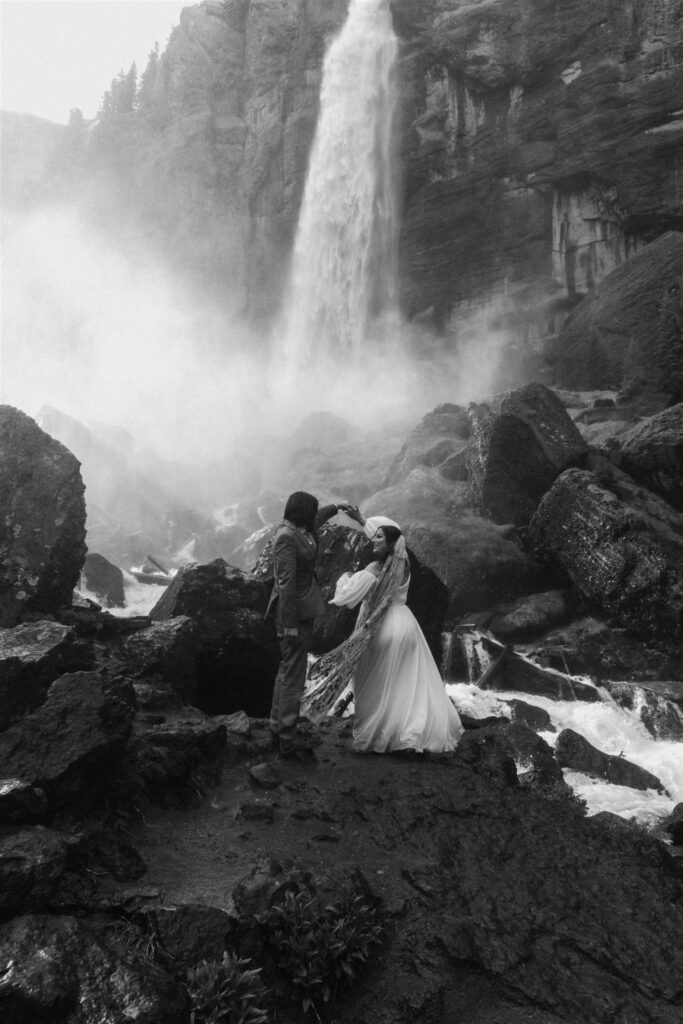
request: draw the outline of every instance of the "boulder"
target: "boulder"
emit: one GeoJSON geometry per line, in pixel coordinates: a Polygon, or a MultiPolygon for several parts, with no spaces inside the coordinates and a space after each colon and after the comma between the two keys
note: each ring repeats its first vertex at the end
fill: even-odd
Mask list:
{"type": "Polygon", "coordinates": [[[616,702],[620,706],[636,713],[650,733],[657,739],[676,741],[683,741],[683,711],[674,703],[650,689],[634,683],[626,682],[609,682],[606,687],[616,702]]]}
{"type": "Polygon", "coordinates": [[[528,726],[536,732],[555,732],[556,728],[552,723],[551,717],[547,711],[540,707],[528,703],[517,698],[504,701],[510,708],[513,722],[521,722],[528,726]]]}
{"type": "Polygon", "coordinates": [[[683,263],[683,232],[671,231],[661,235],[611,272],[571,313],[559,333],[555,347],[555,381],[559,386],[579,389],[606,388],[625,382],[622,398],[632,404],[637,412],[648,415],[683,400],[683,343],[680,336],[681,300],[681,267],[683,263]]]}
{"type": "Polygon", "coordinates": [[[71,604],[72,593],[78,581],[85,556],[85,526],[86,514],[83,483],[78,461],[64,446],[40,429],[32,419],[18,410],[6,405],[0,407],[0,626],[14,626],[26,612],[53,613],[71,604]]]}
{"type": "Polygon", "coordinates": [[[128,759],[135,774],[142,782],[149,797],[157,802],[165,805],[182,804],[193,798],[206,786],[219,780],[222,760],[226,750],[226,729],[223,723],[198,715],[191,718],[181,714],[160,722],[136,721],[134,736],[129,744],[128,759]]]}
{"type": "Polygon", "coordinates": [[[683,511],[683,402],[645,419],[620,437],[620,467],[642,485],[660,495],[679,511],[683,511]]]}
{"type": "Polygon", "coordinates": [[[364,515],[388,514],[401,525],[409,547],[422,564],[427,565],[448,588],[448,603],[446,615],[448,620],[547,587],[550,578],[534,557],[527,553],[516,530],[509,525],[500,525],[472,513],[466,483],[446,481],[436,469],[420,466],[410,472],[405,480],[373,495],[361,504],[364,515]]]}
{"type": "Polygon", "coordinates": [[[111,771],[120,759],[130,733],[133,712],[128,691],[110,686],[97,672],[79,672],[61,676],[49,688],[45,702],[37,709],[0,735],[0,761],[5,775],[23,779],[44,789],[51,801],[72,809],[77,805],[90,803],[108,789],[111,771]]]}
{"type": "Polygon", "coordinates": [[[53,1024],[93,1024],[97,1022],[134,1021],[138,1024],[186,1024],[189,1012],[187,996],[181,984],[159,969],[134,965],[107,947],[83,924],[71,916],[24,915],[0,926],[0,1015],[5,1024],[25,1024],[29,1021],[53,1024]]]}
{"type": "Polygon", "coordinates": [[[625,786],[641,790],[655,789],[659,794],[666,792],[660,780],[651,773],[619,756],[606,754],[592,745],[582,736],[571,729],[563,729],[558,736],[555,748],[555,756],[559,765],[594,777],[603,778],[611,784],[625,786]]]}
{"type": "Polygon", "coordinates": [[[472,500],[476,509],[497,523],[512,523],[519,526],[527,523],[536,509],[542,496],[561,472],[580,463],[588,451],[585,443],[558,396],[542,384],[533,383],[494,398],[471,408],[472,432],[467,455],[472,500]]]}
{"type": "Polygon", "coordinates": [[[137,679],[143,679],[150,676],[160,677],[160,682],[168,687],[172,694],[189,704],[193,704],[197,686],[197,670],[199,647],[199,630],[193,619],[182,614],[154,624],[132,635],[125,640],[123,648],[130,675],[137,679]]]}
{"type": "Polygon", "coordinates": [[[561,590],[552,590],[523,597],[514,602],[495,609],[488,626],[492,633],[500,637],[522,639],[557,625],[570,617],[574,604],[569,593],[561,590]]]}
{"type": "Polygon", "coordinates": [[[676,643],[683,639],[683,517],[661,499],[637,487],[629,477],[602,460],[593,462],[594,472],[571,469],[561,475],[543,499],[530,525],[528,541],[538,556],[563,569],[581,593],[618,619],[622,625],[649,637],[663,636],[676,643]]]}
{"type": "Polygon", "coordinates": [[[514,754],[519,781],[524,783],[544,786],[565,784],[561,769],[554,756],[552,747],[531,728],[522,721],[518,720],[498,727],[499,732],[510,744],[514,754]]]}
{"type": "Polygon", "coordinates": [[[92,668],[93,653],[90,647],[79,640],[75,628],[50,621],[39,621],[31,623],[25,623],[6,629],[0,629],[0,732],[28,711],[35,709],[43,700],[50,684],[60,675],[66,672],[92,668]]]}
{"type": "Polygon", "coordinates": [[[509,739],[502,734],[501,730],[506,727],[506,722],[480,728],[468,729],[463,733],[456,750],[455,759],[458,764],[495,781],[505,786],[513,787],[519,784],[515,762],[515,751],[509,739]]]}
{"type": "Polygon", "coordinates": [[[16,779],[0,779],[0,826],[35,823],[44,821],[48,813],[48,802],[45,793],[24,780],[16,779]]]}
{"type": "Polygon", "coordinates": [[[149,614],[154,622],[163,622],[178,616],[187,616],[195,622],[198,632],[198,684],[196,704],[207,713],[231,713],[242,709],[251,716],[262,717],[269,713],[280,654],[272,618],[264,619],[268,596],[267,589],[261,581],[230,566],[222,558],[203,565],[191,564],[180,571],[149,614]]]}
{"type": "Polygon", "coordinates": [[[448,403],[437,407],[425,416],[409,435],[401,450],[392,463],[387,474],[386,485],[391,486],[401,482],[418,466],[437,467],[446,479],[462,479],[457,475],[453,475],[455,466],[466,447],[471,431],[471,423],[466,409],[457,405],[448,403]]]}
{"type": "Polygon", "coordinates": [[[88,552],[83,569],[83,580],[88,590],[92,592],[105,607],[123,608],[125,604],[125,598],[123,574],[122,570],[100,554],[88,552]]]}
{"type": "Polygon", "coordinates": [[[48,908],[52,899],[80,841],[77,837],[71,836],[38,825],[32,828],[0,828],[0,920],[21,912],[30,912],[48,908]]]}
{"type": "Polygon", "coordinates": [[[671,835],[673,845],[678,846],[683,846],[683,802],[679,802],[674,808],[672,812],[664,826],[665,830],[671,835]]]}
{"type": "Polygon", "coordinates": [[[625,680],[642,681],[662,692],[659,686],[665,686],[668,699],[683,702],[683,656],[663,644],[661,648],[654,646],[654,641],[648,638],[641,639],[623,628],[613,626],[593,616],[582,616],[566,626],[552,631],[536,642],[529,652],[538,663],[575,675],[590,675],[599,682],[611,680],[625,680]],[[665,684],[660,680],[672,680],[665,684]]]}
{"type": "Polygon", "coordinates": [[[177,962],[188,965],[194,965],[203,960],[220,960],[226,947],[226,937],[230,931],[234,920],[227,911],[218,907],[198,904],[185,904],[174,906],[164,905],[146,910],[142,916],[148,929],[152,931],[165,952],[177,962]]]}

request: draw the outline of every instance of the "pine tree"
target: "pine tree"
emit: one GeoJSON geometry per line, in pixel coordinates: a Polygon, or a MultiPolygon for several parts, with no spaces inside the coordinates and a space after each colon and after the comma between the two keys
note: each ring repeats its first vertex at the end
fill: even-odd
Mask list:
{"type": "Polygon", "coordinates": [[[147,104],[152,100],[157,79],[159,67],[159,44],[155,41],[154,48],[149,52],[147,65],[140,79],[137,95],[137,103],[138,107],[142,107],[147,104]]]}

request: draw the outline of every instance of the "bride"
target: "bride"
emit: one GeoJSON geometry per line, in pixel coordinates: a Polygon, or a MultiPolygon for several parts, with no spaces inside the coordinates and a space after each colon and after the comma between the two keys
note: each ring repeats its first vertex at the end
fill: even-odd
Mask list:
{"type": "Polygon", "coordinates": [[[364,519],[356,509],[346,512],[361,525],[372,541],[375,560],[363,570],[340,577],[331,604],[352,607],[363,601],[354,632],[349,639],[316,663],[309,676],[309,688],[305,697],[307,714],[319,718],[328,711],[352,676],[355,708],[353,744],[355,750],[363,752],[382,752],[403,750],[443,752],[455,749],[462,730],[459,717],[445,690],[440,674],[418,622],[406,604],[410,577],[409,561],[403,536],[397,524],[383,515],[364,519]]]}

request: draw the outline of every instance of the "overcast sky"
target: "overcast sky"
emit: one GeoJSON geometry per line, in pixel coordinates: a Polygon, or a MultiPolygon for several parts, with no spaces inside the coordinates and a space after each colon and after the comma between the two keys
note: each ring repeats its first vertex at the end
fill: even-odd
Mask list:
{"type": "Polygon", "coordinates": [[[192,0],[43,0],[0,0],[1,45],[0,106],[3,110],[34,114],[61,123],[67,122],[71,108],[79,106],[86,118],[94,117],[104,92],[121,69],[127,71],[135,59],[139,74],[144,70],[149,52],[157,40],[162,52],[184,6],[192,6],[192,0]]]}

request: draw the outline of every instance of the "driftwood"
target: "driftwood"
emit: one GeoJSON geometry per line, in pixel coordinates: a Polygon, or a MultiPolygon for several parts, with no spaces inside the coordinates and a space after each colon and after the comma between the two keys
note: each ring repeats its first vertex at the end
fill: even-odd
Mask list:
{"type": "Polygon", "coordinates": [[[566,674],[540,666],[489,636],[480,634],[485,646],[494,659],[476,683],[479,688],[503,691],[518,691],[555,700],[579,700],[592,702],[601,700],[597,687],[566,674]]]}

